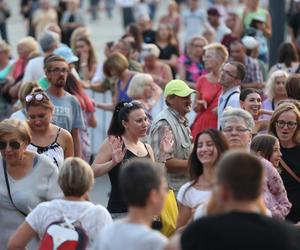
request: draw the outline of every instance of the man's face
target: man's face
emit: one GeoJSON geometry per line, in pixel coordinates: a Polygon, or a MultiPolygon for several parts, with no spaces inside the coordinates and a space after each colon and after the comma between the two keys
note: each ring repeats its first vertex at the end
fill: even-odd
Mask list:
{"type": "Polygon", "coordinates": [[[185,116],[191,110],[192,100],[191,95],[189,95],[185,97],[174,96],[170,96],[168,97],[168,101],[169,103],[171,108],[172,108],[182,116],[185,116]]]}
{"type": "Polygon", "coordinates": [[[129,57],[129,53],[127,49],[125,47],[121,42],[118,42],[114,44],[111,50],[113,54],[115,52],[116,52],[120,53],[126,57],[128,58],[129,57]]]}
{"type": "Polygon", "coordinates": [[[221,71],[220,79],[220,83],[223,87],[224,88],[230,88],[236,85],[237,77],[237,70],[235,66],[231,64],[228,63],[224,65],[221,71]]]}
{"type": "Polygon", "coordinates": [[[246,56],[244,47],[241,44],[237,43],[238,44],[234,44],[230,45],[230,55],[233,60],[236,61],[243,63],[244,63],[245,56],[246,56]]]}
{"type": "Polygon", "coordinates": [[[212,26],[214,26],[218,24],[219,18],[217,15],[208,15],[207,18],[209,22],[212,26]]]}
{"type": "Polygon", "coordinates": [[[51,85],[52,86],[58,88],[64,88],[66,83],[67,76],[69,71],[69,65],[65,62],[58,61],[56,62],[51,63],[51,67],[49,67],[46,71],[47,80],[48,80],[51,85]]]}

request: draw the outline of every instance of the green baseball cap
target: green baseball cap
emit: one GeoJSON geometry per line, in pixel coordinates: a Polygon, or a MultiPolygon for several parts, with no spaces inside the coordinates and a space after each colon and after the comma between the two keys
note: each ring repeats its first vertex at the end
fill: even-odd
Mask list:
{"type": "Polygon", "coordinates": [[[183,81],[181,80],[172,80],[165,86],[164,95],[165,97],[171,95],[175,95],[180,97],[184,97],[188,96],[194,92],[196,91],[192,89],[183,81]]]}

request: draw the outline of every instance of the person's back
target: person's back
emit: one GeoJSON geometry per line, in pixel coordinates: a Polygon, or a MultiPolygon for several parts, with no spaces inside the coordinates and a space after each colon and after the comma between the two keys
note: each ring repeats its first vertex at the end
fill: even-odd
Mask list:
{"type": "Polygon", "coordinates": [[[250,212],[242,212],[232,211],[232,212],[200,219],[191,225],[183,234],[181,238],[181,246],[183,250],[195,250],[199,249],[203,250],[210,249],[228,249],[241,250],[266,249],[279,250],[300,249],[300,231],[293,227],[293,226],[259,214],[250,212]]]}

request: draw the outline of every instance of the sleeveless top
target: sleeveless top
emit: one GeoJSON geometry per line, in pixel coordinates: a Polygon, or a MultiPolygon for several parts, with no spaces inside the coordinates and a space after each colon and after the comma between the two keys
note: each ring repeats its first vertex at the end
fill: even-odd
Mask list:
{"type": "Polygon", "coordinates": [[[58,138],[61,130],[61,128],[59,128],[55,139],[50,145],[43,147],[30,143],[27,148],[27,149],[38,153],[38,154],[42,154],[45,155],[51,159],[55,165],[59,168],[61,167],[64,161],[64,151],[57,141],[58,138]]]}
{"type": "Polygon", "coordinates": [[[128,210],[127,206],[121,197],[121,193],[119,189],[119,183],[118,178],[119,180],[119,174],[121,166],[127,161],[132,158],[150,158],[150,155],[148,150],[145,144],[144,145],[147,151],[146,155],[142,157],[139,157],[129,150],[127,149],[125,154],[123,160],[110,170],[110,172],[108,173],[111,184],[111,191],[109,197],[108,205],[107,208],[110,213],[124,213],[128,212],[128,210]]]}
{"type": "Polygon", "coordinates": [[[127,94],[128,88],[131,81],[134,75],[132,75],[128,80],[124,89],[121,88],[121,81],[120,79],[117,83],[118,94],[119,93],[117,102],[123,101],[128,102],[130,102],[132,100],[127,94]]]}

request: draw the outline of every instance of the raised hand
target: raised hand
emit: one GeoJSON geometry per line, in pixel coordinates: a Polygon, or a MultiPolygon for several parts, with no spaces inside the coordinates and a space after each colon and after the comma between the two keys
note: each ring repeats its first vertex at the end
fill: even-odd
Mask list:
{"type": "Polygon", "coordinates": [[[127,150],[122,139],[122,138],[114,136],[110,136],[109,135],[108,140],[112,148],[112,161],[114,165],[114,166],[121,162],[124,158],[126,151],[127,150]]]}
{"type": "Polygon", "coordinates": [[[162,138],[160,142],[160,146],[161,154],[166,154],[171,152],[173,148],[174,142],[174,137],[172,131],[167,127],[164,128],[164,129],[162,138]]]}

